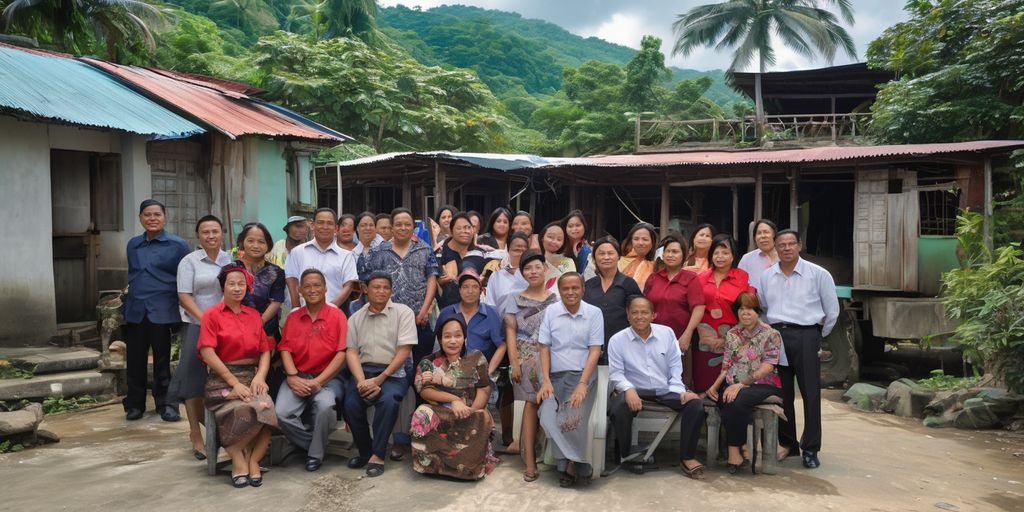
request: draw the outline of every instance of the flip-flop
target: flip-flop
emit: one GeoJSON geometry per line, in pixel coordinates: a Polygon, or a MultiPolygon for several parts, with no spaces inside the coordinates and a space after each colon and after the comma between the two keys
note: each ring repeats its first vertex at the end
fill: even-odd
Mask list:
{"type": "Polygon", "coordinates": [[[232,485],[236,488],[242,488],[250,486],[249,474],[245,474],[243,475],[232,475],[231,479],[232,485]]]}
{"type": "Polygon", "coordinates": [[[539,472],[536,470],[526,470],[523,474],[524,481],[528,482],[532,482],[537,480],[539,476],[539,472]]]}
{"type": "Polygon", "coordinates": [[[692,468],[687,468],[684,462],[679,465],[685,474],[692,479],[697,480],[705,480],[705,467],[702,463],[692,468]]]}
{"type": "Polygon", "coordinates": [[[366,475],[369,477],[376,477],[382,475],[384,471],[384,465],[379,463],[367,463],[366,475]]]}

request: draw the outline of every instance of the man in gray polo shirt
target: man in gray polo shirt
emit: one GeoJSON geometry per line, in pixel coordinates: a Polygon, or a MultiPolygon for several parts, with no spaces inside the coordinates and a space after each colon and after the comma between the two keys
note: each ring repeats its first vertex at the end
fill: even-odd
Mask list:
{"type": "Polygon", "coordinates": [[[367,466],[366,475],[373,477],[383,474],[388,441],[394,427],[401,403],[409,388],[406,376],[412,369],[410,354],[417,341],[414,312],[407,306],[391,301],[392,289],[392,278],[386,273],[373,273],[367,278],[366,289],[367,303],[349,319],[347,341],[347,366],[345,380],[348,386],[344,394],[344,416],[352,432],[360,456],[350,459],[348,466],[355,469],[367,466]],[[374,407],[372,438],[366,412],[369,407],[374,407]]]}

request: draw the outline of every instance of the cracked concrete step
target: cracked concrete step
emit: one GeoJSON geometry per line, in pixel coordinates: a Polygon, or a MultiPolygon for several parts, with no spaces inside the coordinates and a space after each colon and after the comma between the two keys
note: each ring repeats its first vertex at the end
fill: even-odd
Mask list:
{"type": "Polygon", "coordinates": [[[93,395],[112,394],[114,390],[114,375],[91,370],[87,370],[43,375],[38,375],[30,379],[0,379],[0,400],[19,400],[23,399],[36,400],[52,397],[69,397],[85,395],[93,395]]]}
{"type": "Polygon", "coordinates": [[[0,348],[0,359],[5,359],[15,362],[30,364],[35,366],[34,374],[39,375],[93,369],[97,367],[101,354],[96,350],[81,348],[33,347],[23,348],[0,348]]]}

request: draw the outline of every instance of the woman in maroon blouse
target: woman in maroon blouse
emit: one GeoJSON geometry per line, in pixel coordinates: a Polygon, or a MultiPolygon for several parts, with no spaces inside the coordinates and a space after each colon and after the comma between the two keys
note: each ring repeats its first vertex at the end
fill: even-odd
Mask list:
{"type": "Polygon", "coordinates": [[[662,251],[662,268],[648,278],[644,288],[644,295],[654,304],[657,323],[669,326],[677,336],[680,349],[684,354],[684,383],[689,387],[692,383],[691,358],[689,350],[696,328],[704,314],[705,306],[703,291],[696,274],[682,268],[687,250],[685,241],[680,237],[670,235],[664,238],[659,246],[662,251]]]}
{"type": "Polygon", "coordinates": [[[277,427],[274,405],[269,395],[266,379],[270,363],[270,352],[274,346],[273,340],[264,332],[262,318],[258,311],[241,303],[255,278],[238,262],[223,266],[218,278],[223,290],[223,301],[204,312],[197,346],[201,357],[210,370],[204,392],[206,406],[214,414],[220,443],[232,458],[232,483],[235,487],[262,486],[262,477],[259,462],[266,452],[271,434],[270,427],[277,427]]]}

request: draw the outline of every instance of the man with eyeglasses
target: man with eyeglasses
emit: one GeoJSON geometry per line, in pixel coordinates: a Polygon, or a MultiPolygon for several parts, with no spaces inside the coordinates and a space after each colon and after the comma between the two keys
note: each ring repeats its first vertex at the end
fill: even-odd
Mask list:
{"type": "Polygon", "coordinates": [[[778,370],[782,383],[785,417],[779,428],[779,460],[802,453],[804,466],[811,469],[819,467],[818,452],[821,446],[820,361],[818,353],[823,339],[830,333],[836,324],[840,308],[833,278],[827,270],[800,257],[801,245],[800,235],[796,230],[786,229],[777,232],[774,239],[780,261],[765,270],[756,286],[761,304],[766,310],[765,318],[782,336],[784,350],[781,355],[778,370]],[[796,437],[794,377],[799,386],[802,398],[805,425],[799,442],[796,437]]]}

